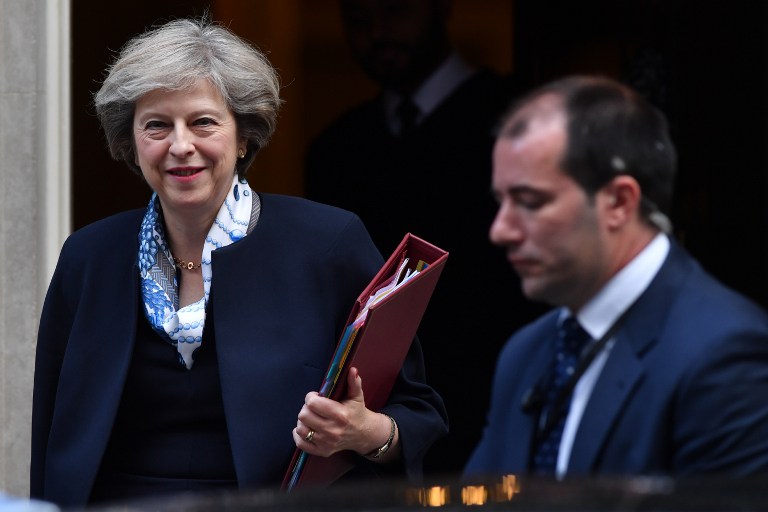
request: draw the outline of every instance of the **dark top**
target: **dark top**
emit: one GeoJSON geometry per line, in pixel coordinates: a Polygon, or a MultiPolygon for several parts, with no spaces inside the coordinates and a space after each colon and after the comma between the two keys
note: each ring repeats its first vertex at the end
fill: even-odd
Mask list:
{"type": "Polygon", "coordinates": [[[208,313],[203,335],[204,343],[196,352],[193,370],[189,371],[179,363],[176,348],[154,333],[144,315],[139,315],[133,356],[114,426],[91,497],[92,502],[109,501],[170,492],[194,491],[237,487],[237,479],[227,432],[219,376],[213,315],[208,313]]]}

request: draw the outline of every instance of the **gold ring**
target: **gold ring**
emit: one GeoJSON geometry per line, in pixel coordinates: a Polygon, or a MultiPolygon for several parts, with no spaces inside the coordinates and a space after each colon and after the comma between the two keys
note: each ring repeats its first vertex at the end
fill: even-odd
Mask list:
{"type": "Polygon", "coordinates": [[[308,434],[304,437],[304,440],[311,443],[315,435],[315,431],[314,430],[310,430],[308,434]]]}

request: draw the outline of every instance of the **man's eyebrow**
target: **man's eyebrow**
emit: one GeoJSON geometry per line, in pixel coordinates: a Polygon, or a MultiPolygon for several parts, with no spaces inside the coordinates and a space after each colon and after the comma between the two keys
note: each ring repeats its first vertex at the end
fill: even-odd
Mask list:
{"type": "Polygon", "coordinates": [[[492,197],[497,197],[504,194],[507,194],[511,196],[518,196],[522,194],[536,194],[544,196],[550,195],[549,191],[529,185],[524,184],[520,185],[513,185],[506,187],[497,189],[491,186],[491,193],[492,197]]]}
{"type": "Polygon", "coordinates": [[[541,194],[547,193],[547,191],[527,184],[520,185],[513,185],[506,188],[507,192],[514,194],[521,193],[526,193],[530,192],[537,193],[543,193],[541,194]]]}

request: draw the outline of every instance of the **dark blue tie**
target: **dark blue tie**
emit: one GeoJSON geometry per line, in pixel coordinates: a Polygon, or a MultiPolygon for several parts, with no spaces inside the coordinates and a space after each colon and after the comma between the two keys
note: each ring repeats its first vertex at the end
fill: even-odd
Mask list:
{"type": "Polygon", "coordinates": [[[543,437],[537,436],[534,447],[532,461],[532,471],[537,474],[548,475],[554,475],[557,462],[559,447],[570,402],[570,397],[563,401],[561,411],[553,410],[553,406],[571,376],[576,370],[581,352],[586,344],[591,338],[574,317],[567,317],[559,327],[553,370],[544,392],[544,398],[539,429],[545,423],[548,415],[554,414],[556,419],[549,430],[543,437]]]}

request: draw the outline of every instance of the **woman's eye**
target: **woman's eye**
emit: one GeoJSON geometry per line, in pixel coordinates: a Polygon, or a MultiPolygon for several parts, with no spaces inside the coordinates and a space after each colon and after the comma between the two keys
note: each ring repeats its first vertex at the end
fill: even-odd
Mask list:
{"type": "Polygon", "coordinates": [[[155,120],[151,120],[153,121],[148,121],[145,125],[145,129],[148,130],[154,130],[163,128],[165,125],[165,123],[155,120]]]}
{"type": "Polygon", "coordinates": [[[207,118],[201,118],[195,121],[194,124],[198,126],[208,126],[216,124],[214,120],[206,117],[207,118]]]}

